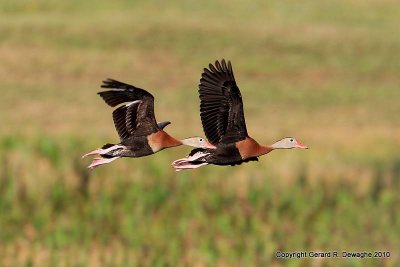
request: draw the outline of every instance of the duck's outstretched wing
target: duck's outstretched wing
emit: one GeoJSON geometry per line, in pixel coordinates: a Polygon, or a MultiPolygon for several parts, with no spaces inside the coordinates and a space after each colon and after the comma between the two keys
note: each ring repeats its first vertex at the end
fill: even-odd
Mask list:
{"type": "Polygon", "coordinates": [[[242,99],[240,91],[236,84],[230,60],[227,64],[224,59],[220,62],[216,60],[215,65],[209,64],[209,69],[205,68],[201,78],[199,86],[200,104],[200,114],[204,132],[210,142],[214,145],[221,143],[225,144],[237,142],[244,139],[248,136],[245,122],[242,99]]]}
{"type": "Polygon", "coordinates": [[[123,140],[133,135],[147,135],[155,132],[159,130],[155,117],[154,110],[154,98],[150,93],[143,89],[135,87],[135,86],[111,79],[103,80],[102,88],[108,88],[112,90],[103,91],[98,93],[109,106],[114,107],[123,103],[127,103],[117,108],[113,113],[113,118],[115,126],[121,140],[123,140]]]}

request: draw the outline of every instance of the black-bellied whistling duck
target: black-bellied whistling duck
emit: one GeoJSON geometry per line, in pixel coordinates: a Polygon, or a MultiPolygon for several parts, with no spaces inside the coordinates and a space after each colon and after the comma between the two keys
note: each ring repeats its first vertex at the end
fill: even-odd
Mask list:
{"type": "Polygon", "coordinates": [[[120,104],[125,103],[114,110],[113,115],[114,124],[121,141],[119,144],[107,144],[100,148],[86,154],[82,158],[86,157],[90,155],[100,155],[101,157],[95,158],[88,168],[92,169],[103,164],[109,163],[121,157],[141,157],[153,154],[163,149],[182,145],[186,145],[201,148],[207,148],[211,149],[215,147],[206,140],[200,137],[193,137],[182,140],[178,140],[172,137],[162,129],[171,122],[165,121],[157,124],[154,112],[154,98],[150,93],[143,89],[111,79],[104,80],[101,88],[109,88],[112,90],[103,91],[98,93],[109,106],[114,107],[120,104]]]}
{"type": "Polygon", "coordinates": [[[197,168],[207,164],[222,165],[236,165],[250,161],[257,161],[258,157],[268,153],[275,149],[307,148],[307,146],[291,137],[284,138],[269,146],[263,146],[257,143],[255,140],[248,136],[246,126],[243,109],[243,104],[240,90],[236,84],[230,61],[226,64],[225,59],[220,62],[216,60],[215,65],[209,64],[209,69],[205,68],[201,78],[199,86],[200,102],[200,113],[204,132],[210,143],[218,148],[212,150],[200,148],[194,149],[187,158],[179,159],[173,162],[172,165],[176,171],[197,168]]]}

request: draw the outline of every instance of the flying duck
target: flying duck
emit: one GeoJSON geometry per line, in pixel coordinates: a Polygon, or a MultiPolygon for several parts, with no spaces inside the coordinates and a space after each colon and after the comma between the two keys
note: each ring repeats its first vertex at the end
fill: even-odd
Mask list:
{"type": "Polygon", "coordinates": [[[203,129],[208,140],[211,144],[216,146],[216,149],[198,148],[192,150],[188,157],[176,160],[172,164],[176,171],[197,168],[208,164],[219,165],[238,165],[244,162],[254,161],[258,161],[258,157],[268,153],[276,149],[285,149],[298,148],[307,149],[308,147],[292,137],[287,137],[280,140],[269,146],[262,146],[253,139],[248,136],[243,109],[242,97],[239,89],[236,83],[230,61],[227,64],[224,59],[220,62],[216,60],[215,65],[209,64],[209,69],[205,68],[200,80],[199,88],[200,106],[200,113],[203,129]]]}
{"type": "Polygon", "coordinates": [[[172,137],[162,129],[171,123],[168,121],[157,123],[155,118],[154,109],[154,99],[153,95],[143,89],[121,82],[111,79],[106,79],[100,87],[109,89],[111,90],[103,91],[98,93],[107,104],[112,107],[120,106],[113,111],[113,118],[114,124],[120,138],[120,144],[107,144],[100,148],[83,155],[82,158],[92,155],[99,155],[100,157],[95,158],[88,168],[93,169],[98,166],[111,162],[122,157],[141,157],[150,155],[167,148],[183,145],[186,145],[198,148],[211,149],[216,147],[203,138],[199,137],[195,137],[179,140],[172,137]]]}

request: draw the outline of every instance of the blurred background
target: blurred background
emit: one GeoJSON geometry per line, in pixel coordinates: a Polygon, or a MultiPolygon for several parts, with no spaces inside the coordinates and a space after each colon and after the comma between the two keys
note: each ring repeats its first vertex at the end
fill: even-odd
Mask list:
{"type": "Polygon", "coordinates": [[[396,0],[280,1],[100,1],[4,0],[0,2],[0,251],[0,266],[342,266],[400,266],[400,156],[398,151],[400,143],[400,33],[400,5],[396,0]],[[276,151],[255,162],[233,167],[208,166],[176,174],[170,166],[171,161],[187,154],[191,148],[183,147],[166,150],[150,157],[135,159],[121,159],[90,172],[86,168],[91,160],[79,158],[85,153],[108,142],[118,142],[111,116],[112,110],[96,95],[102,80],[108,77],[121,80],[149,90],[156,97],[155,110],[158,121],[171,120],[166,132],[178,138],[203,134],[199,116],[198,85],[201,72],[209,63],[224,58],[232,61],[236,79],[241,89],[249,134],[263,144],[271,144],[282,137],[293,136],[310,146],[309,150],[276,151]],[[276,259],[275,251],[390,251],[390,259],[276,259]]]}

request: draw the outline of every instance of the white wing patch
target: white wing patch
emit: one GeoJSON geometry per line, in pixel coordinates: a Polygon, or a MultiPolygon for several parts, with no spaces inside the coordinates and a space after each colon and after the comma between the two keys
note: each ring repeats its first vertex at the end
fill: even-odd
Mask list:
{"type": "Polygon", "coordinates": [[[138,104],[142,102],[141,100],[137,100],[130,102],[124,106],[129,107],[130,107],[130,106],[138,104]]]}

